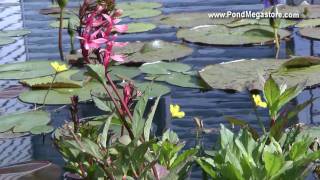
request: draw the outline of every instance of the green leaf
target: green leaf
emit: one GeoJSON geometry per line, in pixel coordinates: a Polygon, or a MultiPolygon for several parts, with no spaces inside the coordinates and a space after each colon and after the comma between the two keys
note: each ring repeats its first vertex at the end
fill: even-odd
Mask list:
{"type": "Polygon", "coordinates": [[[169,74],[172,72],[179,72],[183,73],[188,71],[192,68],[190,66],[182,63],[171,63],[159,61],[151,63],[146,63],[144,64],[139,68],[143,73],[157,75],[169,74]]]}
{"type": "Polygon", "coordinates": [[[268,177],[271,177],[277,173],[282,167],[284,163],[284,161],[283,156],[272,153],[266,151],[263,153],[263,157],[262,157],[265,164],[265,168],[267,172],[268,177]]]}
{"type": "Polygon", "coordinates": [[[16,40],[10,37],[1,37],[0,40],[0,46],[2,46],[14,43],[15,41],[16,43],[16,40]]]}
{"type": "Polygon", "coordinates": [[[15,80],[32,78],[45,76],[54,74],[55,70],[51,67],[50,63],[52,63],[49,61],[29,61],[25,62],[21,62],[17,63],[7,64],[0,65],[0,79],[4,79],[6,80],[10,79],[15,80]]]}
{"type": "Polygon", "coordinates": [[[158,106],[159,101],[161,97],[158,97],[154,103],[154,105],[152,107],[151,111],[148,116],[144,126],[144,139],[147,141],[149,141],[150,132],[151,130],[152,122],[154,118],[155,113],[158,106]]]}
{"type": "Polygon", "coordinates": [[[117,6],[118,9],[122,9],[124,13],[123,12],[122,17],[139,18],[146,18],[156,16],[161,14],[161,11],[156,9],[154,9],[162,6],[162,4],[155,2],[121,2],[123,3],[118,3],[117,6]]]}
{"type": "Polygon", "coordinates": [[[102,147],[106,148],[107,146],[107,142],[109,129],[113,116],[114,115],[112,115],[108,117],[106,122],[105,123],[103,127],[103,130],[101,134],[100,135],[100,143],[102,147]]]}
{"type": "Polygon", "coordinates": [[[46,126],[50,121],[50,116],[47,112],[43,111],[29,111],[31,112],[17,113],[1,116],[0,118],[0,122],[1,126],[0,127],[0,132],[6,132],[12,130],[13,133],[18,133],[29,132],[33,130],[36,134],[39,133],[44,133],[48,132],[48,128],[46,128],[46,126]]]}
{"type": "Polygon", "coordinates": [[[272,77],[271,75],[266,81],[264,85],[264,89],[263,93],[265,98],[267,102],[269,107],[274,107],[279,105],[277,104],[275,104],[280,95],[280,89],[278,85],[272,77]]]}
{"type": "Polygon", "coordinates": [[[101,64],[91,64],[87,65],[87,67],[88,75],[97,80],[101,83],[104,84],[106,83],[105,72],[105,67],[101,64]]]}
{"type": "Polygon", "coordinates": [[[295,161],[304,156],[308,153],[309,147],[311,145],[312,141],[313,140],[307,137],[303,139],[301,140],[303,141],[295,142],[293,143],[289,152],[289,156],[291,160],[295,161]]]}
{"type": "Polygon", "coordinates": [[[24,36],[31,33],[31,31],[22,29],[20,30],[14,30],[0,31],[0,36],[1,38],[10,37],[15,37],[24,36]]]}
{"type": "Polygon", "coordinates": [[[147,88],[151,88],[149,96],[152,97],[156,97],[165,95],[171,92],[171,90],[168,86],[160,84],[161,83],[155,83],[153,82],[151,87],[150,87],[150,83],[149,82],[145,82],[139,83],[141,82],[135,82],[135,86],[137,87],[139,91],[144,92],[148,89],[147,88]]]}
{"type": "Polygon", "coordinates": [[[148,102],[150,89],[148,88],[147,88],[142,97],[139,98],[137,103],[135,106],[133,116],[132,128],[134,136],[138,139],[143,132],[143,128],[144,128],[145,121],[143,117],[145,112],[146,106],[148,102]]]}
{"type": "Polygon", "coordinates": [[[250,124],[243,120],[238,119],[233,117],[227,116],[225,116],[225,117],[230,124],[233,125],[240,126],[242,128],[248,128],[248,129],[254,138],[254,139],[258,139],[259,138],[259,134],[258,133],[255,129],[250,126],[250,124]]]}
{"type": "Polygon", "coordinates": [[[205,172],[213,178],[217,178],[217,174],[213,168],[214,168],[214,162],[210,162],[212,161],[212,159],[206,158],[200,158],[195,161],[201,166],[201,167],[205,172]]]}
{"type": "Polygon", "coordinates": [[[128,31],[125,33],[138,33],[143,32],[150,31],[156,28],[156,25],[150,23],[146,23],[139,22],[135,23],[129,23],[128,26],[128,31]]]}
{"type": "Polygon", "coordinates": [[[92,97],[92,98],[96,106],[97,107],[101,110],[107,112],[112,112],[112,110],[110,106],[111,104],[107,102],[109,101],[103,101],[97,97],[93,96],[92,97]]]}
{"type": "Polygon", "coordinates": [[[54,127],[47,125],[40,125],[42,126],[37,126],[32,128],[30,131],[30,133],[35,134],[44,134],[52,132],[54,129],[54,127]]]}
{"type": "Polygon", "coordinates": [[[192,148],[190,149],[189,149],[185,151],[179,155],[178,156],[174,161],[172,165],[171,164],[171,168],[175,168],[179,166],[185,162],[186,162],[189,157],[194,156],[198,153],[198,149],[192,148]]]}

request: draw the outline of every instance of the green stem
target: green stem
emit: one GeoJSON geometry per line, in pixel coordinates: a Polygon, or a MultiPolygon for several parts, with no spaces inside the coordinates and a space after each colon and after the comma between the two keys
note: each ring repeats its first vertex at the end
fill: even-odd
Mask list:
{"type": "Polygon", "coordinates": [[[58,43],[60,56],[61,61],[64,61],[63,49],[62,44],[62,37],[63,21],[63,10],[65,9],[61,8],[60,14],[60,18],[59,31],[58,43]]]}
{"type": "Polygon", "coordinates": [[[274,28],[274,34],[275,42],[276,50],[276,54],[275,58],[278,59],[279,54],[280,50],[280,44],[278,34],[278,29],[276,28],[274,28]]]}
{"type": "Polygon", "coordinates": [[[45,107],[45,102],[50,90],[51,90],[54,82],[58,73],[56,72],[50,85],[50,86],[45,95],[44,98],[42,105],[42,107],[45,107]]]}

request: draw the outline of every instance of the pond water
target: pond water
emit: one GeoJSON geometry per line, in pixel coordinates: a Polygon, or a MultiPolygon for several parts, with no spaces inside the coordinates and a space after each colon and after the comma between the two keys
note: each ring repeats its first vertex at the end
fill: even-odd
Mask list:
{"type": "MultiPolygon", "coordinates": [[[[204,136],[204,144],[208,149],[213,145],[218,134],[217,129],[220,123],[226,124],[224,116],[232,116],[247,120],[251,124],[255,127],[259,127],[258,126],[249,97],[247,93],[236,93],[232,94],[221,91],[214,91],[202,92],[196,89],[189,89],[176,87],[172,87],[171,101],[180,105],[187,115],[182,119],[172,121],[170,127],[179,134],[180,138],[186,141],[187,147],[191,147],[195,145],[196,136],[195,131],[195,125],[193,121],[193,117],[199,117],[203,119],[205,128],[212,130],[204,136]]],[[[39,10],[47,7],[51,4],[51,0],[7,0],[1,0],[0,5],[0,30],[19,29],[23,27],[33,32],[24,38],[18,38],[18,41],[13,44],[0,48],[0,64],[33,60],[54,60],[59,59],[57,44],[57,29],[50,28],[49,24],[54,18],[38,14],[39,10]]],[[[49,160],[59,164],[62,164],[62,159],[54,149],[48,135],[44,137],[40,136],[31,136],[7,139],[0,139],[0,167],[20,162],[32,160],[49,160]]],[[[275,52],[273,46],[237,47],[201,46],[187,43],[190,47],[194,48],[194,53],[186,58],[181,59],[181,62],[192,65],[194,69],[198,70],[206,65],[246,58],[272,58],[275,52]]],[[[259,0],[166,0],[160,1],[164,4],[163,13],[184,12],[218,11],[235,10],[258,10],[262,8],[259,0]]],[[[319,55],[320,51],[320,43],[316,41],[311,41],[300,37],[295,33],[290,42],[282,42],[281,49],[281,56],[286,57],[286,50],[289,49],[296,55],[319,55]]],[[[161,26],[154,30],[146,33],[123,35],[119,36],[119,40],[124,41],[140,41],[158,39],[182,43],[175,36],[176,29],[163,26],[161,26]]],[[[300,122],[310,124],[320,124],[320,112],[319,114],[320,101],[318,100],[299,114],[300,122]]],[[[21,103],[16,99],[10,99],[0,98],[0,115],[32,108],[31,105],[21,103]]],[[[316,97],[320,96],[320,89],[305,90],[292,104],[293,105],[300,103],[311,97],[316,97]]],[[[67,109],[63,108],[52,115],[54,125],[59,127],[69,116],[67,109]]],[[[0,91],[13,86],[17,85],[17,82],[9,81],[0,81],[0,91]]],[[[94,113],[91,108],[84,109],[81,116],[89,116],[94,113]]],[[[64,47],[69,50],[69,40],[67,34],[65,34],[64,47]]],[[[258,110],[261,117],[266,120],[267,114],[266,110],[258,110]]],[[[76,6],[79,4],[79,0],[70,0],[70,6],[76,6]]],[[[192,176],[195,179],[200,177],[200,173],[195,172],[192,176]]],[[[150,21],[150,19],[144,19],[138,21],[150,21]]],[[[123,20],[128,23],[128,18],[123,20]]],[[[59,107],[51,107],[54,109],[59,107]]]]}

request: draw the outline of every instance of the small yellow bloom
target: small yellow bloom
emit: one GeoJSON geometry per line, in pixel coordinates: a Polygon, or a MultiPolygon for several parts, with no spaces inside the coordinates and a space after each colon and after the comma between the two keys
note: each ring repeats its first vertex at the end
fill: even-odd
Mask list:
{"type": "Polygon", "coordinates": [[[57,73],[62,72],[68,70],[68,68],[66,64],[62,64],[60,65],[56,60],[55,62],[51,62],[51,65],[57,73]]]}
{"type": "Polygon", "coordinates": [[[256,106],[260,107],[265,108],[267,107],[267,103],[262,101],[262,100],[260,95],[254,95],[256,94],[252,95],[254,101],[256,105],[256,106]]]}
{"type": "Polygon", "coordinates": [[[180,107],[179,105],[175,105],[171,104],[170,107],[171,116],[174,118],[183,118],[185,116],[185,112],[181,111],[180,112],[180,107]]]}

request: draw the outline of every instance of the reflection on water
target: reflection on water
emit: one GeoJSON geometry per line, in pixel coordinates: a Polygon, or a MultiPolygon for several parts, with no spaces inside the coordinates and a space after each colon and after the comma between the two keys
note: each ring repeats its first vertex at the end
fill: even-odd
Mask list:
{"type": "MultiPolygon", "coordinates": [[[[0,0],[0,30],[13,29],[18,29],[24,26],[33,32],[25,38],[21,38],[15,43],[4,47],[0,49],[0,64],[29,59],[59,59],[56,34],[58,30],[49,28],[48,24],[54,19],[38,14],[39,9],[49,7],[51,0],[25,0],[22,6],[19,4],[12,4],[12,0],[7,4],[0,0]],[[22,15],[21,6],[24,10],[22,15]]],[[[187,89],[176,87],[172,87],[172,102],[181,105],[182,110],[186,112],[186,117],[181,120],[177,120],[172,122],[171,128],[176,131],[183,140],[187,141],[187,147],[194,146],[195,142],[195,137],[194,124],[192,118],[196,116],[202,118],[206,128],[214,129],[219,127],[219,123],[226,123],[224,116],[226,115],[248,120],[254,127],[258,127],[249,97],[247,93],[242,93],[230,94],[220,91],[201,92],[196,89],[187,89]]],[[[33,137],[28,137],[5,140],[0,140],[0,166],[33,159],[42,160],[50,160],[56,163],[62,163],[61,159],[55,151],[49,137],[35,136],[33,137]]],[[[189,46],[194,48],[195,52],[190,56],[183,59],[182,62],[192,65],[196,69],[200,69],[206,65],[244,58],[272,58],[275,52],[273,46],[253,47],[211,47],[188,44],[189,46]]],[[[166,5],[163,8],[164,13],[199,11],[209,11],[218,10],[223,11],[233,9],[252,9],[257,10],[262,8],[259,0],[231,0],[227,1],[223,0],[158,0],[166,5]]],[[[284,57],[288,54],[304,55],[319,54],[320,43],[317,41],[312,42],[302,38],[294,33],[293,41],[281,44],[281,56],[284,57]]],[[[157,38],[171,41],[182,42],[175,37],[176,29],[163,26],[159,26],[156,30],[135,35],[126,35],[118,37],[123,41],[148,40],[157,38]]],[[[300,122],[316,124],[320,122],[320,118],[318,108],[320,105],[318,100],[299,115],[300,122]]],[[[0,99],[0,113],[7,113],[29,108],[30,106],[20,103],[16,100],[0,99]]],[[[319,97],[319,89],[304,91],[292,105],[303,102],[311,97],[319,97]]],[[[54,125],[57,126],[69,117],[68,111],[64,109],[61,111],[57,112],[52,115],[54,125]]],[[[211,146],[215,140],[218,131],[212,130],[212,133],[204,135],[204,145],[207,147],[211,146]]],[[[17,82],[7,81],[0,81],[0,90],[15,84],[17,82]]],[[[259,110],[259,113],[267,125],[267,110],[259,110]]],[[[95,113],[91,108],[84,108],[83,116],[88,116],[95,113]]],[[[69,40],[67,34],[65,34],[64,46],[68,51],[69,45],[69,40]]],[[[78,6],[78,1],[70,1],[71,5],[78,6]]],[[[141,21],[151,21],[148,19],[141,21]]],[[[124,19],[125,23],[129,20],[124,19]]]]}

